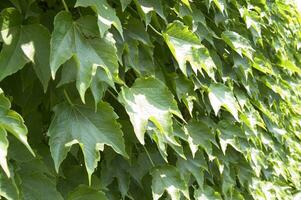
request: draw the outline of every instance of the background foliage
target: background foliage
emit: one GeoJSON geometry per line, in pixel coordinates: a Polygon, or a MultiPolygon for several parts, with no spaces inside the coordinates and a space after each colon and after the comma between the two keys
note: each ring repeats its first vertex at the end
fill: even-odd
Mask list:
{"type": "Polygon", "coordinates": [[[45,200],[158,199],[195,199],[199,200],[238,199],[268,200],[277,199],[299,199],[298,194],[301,189],[301,99],[300,63],[301,31],[300,27],[301,19],[292,2],[285,0],[66,0],[1,0],[0,5],[1,13],[0,94],[0,197],[10,200],[45,200]]]}

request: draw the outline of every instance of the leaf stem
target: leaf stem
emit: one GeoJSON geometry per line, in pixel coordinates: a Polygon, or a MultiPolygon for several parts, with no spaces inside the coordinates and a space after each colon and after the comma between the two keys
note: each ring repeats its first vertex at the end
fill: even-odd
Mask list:
{"type": "Polygon", "coordinates": [[[114,99],[118,101],[118,97],[111,91],[109,90],[111,89],[106,90],[109,92],[114,99]]]}
{"type": "Polygon", "coordinates": [[[74,105],[71,100],[66,90],[64,88],[64,94],[66,99],[71,106],[75,106],[74,105]]]}
{"type": "Polygon", "coordinates": [[[150,26],[152,30],[159,35],[162,36],[162,34],[158,31],[150,24],[148,24],[149,28],[150,26]]]}
{"type": "Polygon", "coordinates": [[[69,12],[69,10],[67,4],[66,5],[65,0],[62,0],[62,3],[66,11],[69,12]]]}
{"type": "Polygon", "coordinates": [[[143,146],[143,147],[151,163],[154,168],[155,166],[155,165],[151,158],[151,157],[148,151],[144,145],[143,146]]]}

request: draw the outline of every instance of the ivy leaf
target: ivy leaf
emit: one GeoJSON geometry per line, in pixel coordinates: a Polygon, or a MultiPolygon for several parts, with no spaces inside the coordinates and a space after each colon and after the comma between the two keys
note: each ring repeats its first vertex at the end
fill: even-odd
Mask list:
{"type": "Polygon", "coordinates": [[[238,151],[242,152],[243,154],[243,149],[241,149],[242,143],[239,142],[238,138],[245,138],[245,136],[243,134],[241,129],[233,124],[225,120],[223,120],[218,123],[218,129],[219,129],[221,133],[219,136],[220,141],[221,145],[221,148],[224,154],[226,153],[226,149],[228,144],[229,144],[238,151]]]}
{"type": "Polygon", "coordinates": [[[207,169],[208,171],[206,162],[204,158],[204,155],[200,153],[199,153],[193,158],[189,157],[185,160],[181,158],[180,157],[177,161],[177,167],[186,180],[187,184],[189,182],[190,174],[193,175],[199,186],[199,187],[203,187],[204,179],[204,175],[203,171],[207,169]]]}
{"type": "Polygon", "coordinates": [[[168,136],[172,135],[172,114],[174,114],[181,118],[181,114],[178,109],[176,101],[174,99],[172,94],[164,84],[156,79],[151,77],[147,78],[140,78],[136,80],[134,84],[131,88],[127,88],[123,87],[120,94],[118,98],[120,102],[124,105],[134,129],[136,135],[141,144],[144,144],[144,135],[146,130],[148,126],[148,121],[151,121],[159,130],[163,134],[168,136]]]}
{"type": "Polygon", "coordinates": [[[152,72],[156,71],[154,70],[153,55],[153,49],[136,41],[131,40],[130,39],[125,46],[125,54],[124,52],[125,60],[125,65],[129,66],[134,69],[138,72],[142,74],[152,74],[152,72]]]}
{"type": "Polygon", "coordinates": [[[3,174],[0,168],[0,197],[3,197],[8,200],[19,200],[19,191],[18,187],[15,182],[14,178],[12,175],[9,179],[4,173],[3,174]]]}
{"type": "Polygon", "coordinates": [[[123,12],[131,2],[133,0],[120,0],[122,8],[123,12]]]}
{"type": "Polygon", "coordinates": [[[8,140],[7,139],[7,133],[1,126],[0,131],[0,165],[4,171],[8,176],[10,176],[10,172],[8,166],[6,158],[7,156],[7,151],[9,144],[8,140]]]}
{"type": "Polygon", "coordinates": [[[80,105],[71,105],[64,103],[57,105],[54,109],[55,115],[49,128],[48,135],[50,138],[49,143],[51,152],[55,165],[56,171],[58,171],[60,165],[67,155],[72,145],[78,143],[82,149],[88,174],[89,181],[91,181],[91,175],[97,166],[97,163],[100,159],[99,150],[103,151],[105,145],[111,146],[116,152],[127,157],[125,150],[124,140],[122,136],[121,126],[116,122],[117,116],[114,112],[112,107],[108,104],[103,102],[98,105],[97,112],[91,107],[80,105]]]}
{"type": "Polygon", "coordinates": [[[188,136],[189,134],[188,142],[193,155],[194,156],[198,149],[198,146],[202,147],[203,150],[211,157],[212,157],[212,143],[215,144],[216,144],[214,135],[208,126],[204,123],[200,121],[192,120],[188,122],[188,123],[185,127],[187,131],[188,136]]]}
{"type": "Polygon", "coordinates": [[[187,71],[186,64],[187,60],[189,62],[192,68],[195,73],[199,72],[202,73],[203,68],[209,76],[215,81],[214,74],[214,70],[216,67],[211,57],[207,48],[203,46],[197,35],[190,31],[187,26],[177,20],[175,23],[169,24],[166,30],[163,34],[164,39],[173,55],[177,61],[182,72],[187,76],[187,71]]]}
{"type": "Polygon", "coordinates": [[[153,198],[154,200],[158,200],[163,194],[165,190],[167,191],[170,196],[172,200],[180,200],[181,198],[181,192],[185,197],[186,199],[190,199],[188,193],[187,186],[181,176],[177,169],[173,166],[169,165],[164,165],[166,166],[157,167],[151,170],[152,180],[152,188],[153,198]]]}
{"type": "Polygon", "coordinates": [[[235,98],[232,91],[229,88],[222,84],[218,83],[214,83],[210,85],[209,90],[209,94],[208,94],[211,105],[215,113],[215,115],[217,115],[221,107],[222,106],[228,110],[233,116],[237,121],[239,121],[238,114],[239,107],[238,106],[235,98]]]}
{"type": "Polygon", "coordinates": [[[185,105],[188,110],[190,115],[192,116],[193,105],[193,101],[197,100],[196,99],[196,97],[194,95],[194,86],[192,82],[190,80],[183,76],[180,76],[175,79],[176,87],[176,92],[178,99],[182,101],[185,105]]]}
{"type": "Polygon", "coordinates": [[[6,159],[8,146],[9,144],[7,138],[7,131],[13,134],[19,141],[23,143],[32,154],[33,155],[35,155],[33,151],[29,145],[27,141],[27,129],[21,116],[16,112],[10,109],[11,108],[11,104],[9,100],[5,97],[2,90],[0,88],[0,153],[1,151],[0,158],[0,164],[7,176],[10,177],[10,172],[7,163],[6,159]]]}
{"type": "Polygon", "coordinates": [[[28,175],[30,174],[24,175],[22,177],[22,182],[21,186],[24,200],[42,199],[49,200],[55,199],[59,200],[63,200],[62,196],[61,195],[56,189],[56,187],[55,182],[48,177],[46,175],[37,173],[35,173],[28,175]]]}
{"type": "Polygon", "coordinates": [[[301,75],[301,69],[295,65],[292,61],[288,60],[281,60],[281,64],[279,66],[290,71],[294,73],[299,73],[297,74],[301,75]]]}
{"type": "Polygon", "coordinates": [[[164,16],[163,8],[161,0],[137,0],[133,1],[135,2],[140,15],[141,15],[144,20],[147,26],[151,21],[151,18],[153,13],[156,12],[160,17],[166,21],[165,14],[164,16]]]}
{"type": "Polygon", "coordinates": [[[59,67],[73,56],[76,59],[78,66],[76,85],[82,99],[83,103],[86,90],[90,87],[94,76],[99,66],[103,68],[107,74],[109,80],[113,83],[113,76],[117,76],[118,70],[118,61],[116,53],[115,42],[111,34],[107,34],[104,38],[100,39],[95,32],[94,19],[92,16],[88,16],[81,18],[75,22],[73,22],[72,17],[69,12],[62,11],[55,17],[54,24],[54,31],[52,34],[51,42],[50,59],[51,72],[54,79],[55,74],[59,67]],[[91,30],[90,35],[86,32],[82,30],[91,30]]]}
{"type": "Polygon", "coordinates": [[[217,192],[213,190],[214,189],[209,186],[205,186],[204,189],[199,189],[195,190],[194,196],[196,200],[222,200],[221,195],[217,192]]]}
{"type": "Polygon", "coordinates": [[[242,56],[242,54],[249,58],[251,60],[253,60],[252,56],[253,56],[254,49],[252,47],[250,43],[247,39],[235,32],[231,31],[224,31],[221,36],[222,36],[222,39],[235,51],[241,56],[242,56]]]}
{"type": "Polygon", "coordinates": [[[17,161],[19,168],[16,175],[17,175],[19,184],[20,192],[20,199],[29,200],[36,200],[41,199],[50,200],[52,199],[63,200],[61,194],[57,191],[56,186],[56,181],[53,175],[42,160],[35,158],[30,158],[29,160],[23,161],[17,161]]]}
{"type": "Polygon", "coordinates": [[[31,62],[33,65],[35,71],[44,88],[44,91],[46,91],[50,77],[49,56],[49,47],[50,35],[47,29],[41,25],[35,24],[22,25],[21,15],[16,9],[12,8],[7,8],[1,12],[0,23],[1,37],[4,43],[0,55],[0,80],[2,80],[6,77],[16,72],[24,67],[27,63],[31,62]]]}
{"type": "Polygon", "coordinates": [[[77,0],[75,7],[81,6],[82,7],[88,7],[90,6],[97,14],[98,21],[98,25],[101,36],[102,38],[105,34],[105,33],[112,25],[115,26],[123,38],[123,32],[121,23],[119,19],[116,15],[116,13],[114,9],[108,4],[106,0],[77,0]]]}
{"type": "MultiPolygon", "coordinates": [[[[152,128],[150,126],[148,132],[151,138],[156,142],[161,155],[166,160],[164,161],[168,162],[167,157],[168,156],[167,151],[167,144],[180,156],[185,159],[185,156],[183,152],[183,149],[180,143],[174,135],[168,134],[170,135],[160,133],[160,129],[159,131],[158,128],[152,128]]],[[[148,125],[151,126],[151,125],[152,124],[148,125]]]]}
{"type": "Polygon", "coordinates": [[[9,0],[14,6],[15,7],[19,10],[20,13],[27,13],[30,7],[35,1],[36,0],[9,0]]]}
{"type": "Polygon", "coordinates": [[[107,198],[103,192],[90,187],[84,185],[80,185],[68,195],[68,200],[103,200],[107,200],[107,198]]]}

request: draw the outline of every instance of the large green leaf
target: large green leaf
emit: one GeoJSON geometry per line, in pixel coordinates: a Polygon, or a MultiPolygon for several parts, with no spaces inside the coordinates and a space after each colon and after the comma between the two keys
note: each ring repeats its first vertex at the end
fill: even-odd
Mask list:
{"type": "Polygon", "coordinates": [[[136,135],[141,144],[145,144],[144,135],[148,127],[149,121],[153,123],[159,130],[163,134],[167,136],[172,136],[172,115],[174,114],[181,118],[181,114],[178,109],[177,104],[168,88],[160,81],[154,78],[150,77],[148,78],[141,78],[136,80],[134,84],[131,88],[127,88],[123,87],[118,99],[124,105],[127,112],[129,116],[134,129],[136,135]]]}
{"type": "Polygon", "coordinates": [[[98,38],[97,29],[95,28],[96,22],[96,18],[89,16],[83,17],[74,22],[70,13],[62,11],[55,17],[54,26],[54,31],[52,34],[51,43],[50,60],[51,72],[54,79],[55,74],[59,67],[73,56],[76,59],[78,67],[76,85],[81,97],[82,101],[85,101],[85,92],[90,87],[98,67],[102,67],[107,74],[109,80],[113,82],[113,76],[117,76],[118,68],[116,49],[114,45],[115,42],[111,34],[106,34],[103,39],[98,38]]]}
{"type": "Polygon", "coordinates": [[[97,166],[97,163],[100,159],[99,150],[103,151],[105,145],[111,146],[117,153],[127,156],[121,130],[121,126],[116,122],[117,116],[114,112],[112,107],[107,103],[101,102],[97,108],[97,113],[93,108],[81,105],[71,105],[64,103],[57,105],[54,109],[55,115],[49,128],[48,132],[50,148],[55,165],[56,170],[58,171],[60,165],[67,155],[72,145],[78,143],[82,149],[85,160],[85,163],[88,174],[89,180],[91,180],[91,176],[94,170],[97,166]]]}
{"type": "Polygon", "coordinates": [[[290,0],[267,1],[263,0],[167,0],[8,0],[0,2],[0,87],[6,92],[0,94],[0,198],[11,200],[76,199],[153,199],[240,200],[244,199],[265,200],[280,199],[297,200],[301,189],[301,144],[301,78],[301,15],[290,0]],[[29,144],[34,150],[36,157],[31,156],[29,144]]]}
{"type": "Polygon", "coordinates": [[[22,21],[21,14],[17,10],[12,8],[8,8],[1,12],[0,23],[1,36],[4,43],[3,47],[0,54],[0,80],[16,72],[25,66],[25,64],[31,62],[38,77],[43,85],[45,90],[47,89],[49,78],[50,80],[49,53],[49,48],[50,34],[46,28],[39,24],[34,24],[22,25],[22,21]]]}
{"type": "Polygon", "coordinates": [[[232,31],[224,31],[222,34],[222,39],[235,51],[240,55],[242,56],[242,54],[249,58],[250,60],[254,59],[252,58],[254,50],[251,45],[249,41],[245,38],[237,33],[232,31]]]}
{"type": "Polygon", "coordinates": [[[216,68],[215,64],[210,56],[208,49],[202,44],[197,35],[190,31],[187,26],[186,26],[180,22],[176,21],[175,23],[169,24],[166,30],[163,34],[165,40],[167,44],[173,55],[177,61],[181,70],[182,70],[184,74],[187,74],[187,68],[186,63],[189,62],[191,66],[195,73],[199,72],[202,73],[202,69],[215,81],[214,72],[214,68],[216,68]]]}

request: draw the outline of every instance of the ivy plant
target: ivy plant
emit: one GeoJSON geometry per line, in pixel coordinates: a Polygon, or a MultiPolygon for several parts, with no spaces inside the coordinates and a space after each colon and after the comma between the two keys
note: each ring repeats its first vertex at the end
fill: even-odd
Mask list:
{"type": "Polygon", "coordinates": [[[8,200],[79,200],[158,199],[233,200],[299,200],[301,193],[301,17],[292,0],[0,0],[0,198],[8,200]]]}

